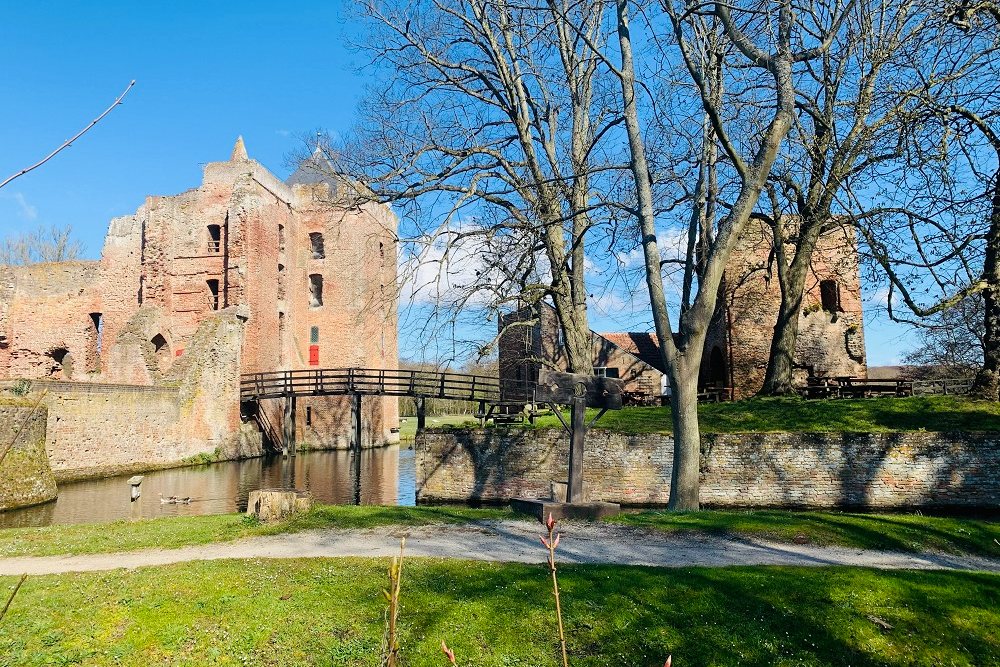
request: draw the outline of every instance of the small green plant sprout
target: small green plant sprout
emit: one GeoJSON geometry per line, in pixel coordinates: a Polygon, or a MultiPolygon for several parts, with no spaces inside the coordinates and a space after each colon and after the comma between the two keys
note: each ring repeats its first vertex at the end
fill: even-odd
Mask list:
{"type": "Polygon", "coordinates": [[[443,639],[441,645],[442,651],[448,660],[451,665],[456,665],[455,652],[449,648],[443,639]]]}
{"type": "Polygon", "coordinates": [[[11,393],[16,396],[21,397],[25,396],[29,393],[31,386],[30,381],[23,379],[17,379],[11,386],[11,393]]]}
{"type": "Polygon", "coordinates": [[[558,625],[558,629],[562,655],[563,667],[569,667],[568,657],[561,608],[560,596],[555,558],[555,551],[558,546],[560,537],[559,533],[555,531],[556,522],[550,513],[545,523],[548,533],[548,538],[540,537],[542,543],[548,551],[548,563],[552,579],[558,625]]]}
{"type": "Polygon", "coordinates": [[[398,635],[398,627],[400,592],[402,578],[405,537],[400,542],[400,555],[393,558],[389,568],[389,589],[383,589],[383,594],[387,602],[387,608],[385,614],[385,627],[382,648],[381,667],[397,667],[401,664],[400,657],[400,645],[398,635]]]}

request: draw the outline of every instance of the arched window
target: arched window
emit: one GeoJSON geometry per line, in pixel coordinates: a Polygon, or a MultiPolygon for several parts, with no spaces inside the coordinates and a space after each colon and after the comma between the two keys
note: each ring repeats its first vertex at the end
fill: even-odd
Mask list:
{"type": "Polygon", "coordinates": [[[157,364],[161,370],[165,369],[169,364],[171,359],[169,346],[165,338],[162,334],[156,334],[151,340],[154,350],[154,355],[157,364]]]}
{"type": "Polygon", "coordinates": [[[62,379],[72,379],[73,371],[73,361],[72,356],[66,348],[58,348],[49,352],[48,355],[52,360],[52,364],[48,373],[50,377],[62,379]]]}
{"type": "Polygon", "coordinates": [[[210,293],[209,298],[209,303],[212,310],[219,310],[219,280],[215,279],[211,279],[206,281],[210,293]]]}
{"type": "Polygon", "coordinates": [[[325,257],[324,242],[322,233],[314,232],[309,234],[312,256],[313,259],[322,259],[325,257]]]}
{"type": "Polygon", "coordinates": [[[219,253],[221,250],[221,225],[213,224],[208,226],[208,232],[209,236],[208,241],[208,253],[219,253]]]}

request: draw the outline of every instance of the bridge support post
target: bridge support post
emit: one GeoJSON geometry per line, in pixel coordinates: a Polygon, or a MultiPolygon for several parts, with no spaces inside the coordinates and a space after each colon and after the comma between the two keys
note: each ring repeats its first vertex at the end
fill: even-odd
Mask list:
{"type": "Polygon", "coordinates": [[[585,418],[586,410],[586,397],[574,397],[572,404],[570,439],[569,466],[566,501],[568,503],[581,502],[583,498],[583,463],[586,422],[585,418]]]}
{"type": "Polygon", "coordinates": [[[417,422],[417,431],[419,432],[425,429],[425,398],[419,396],[416,400],[417,422]]]}
{"type": "Polygon", "coordinates": [[[363,431],[362,410],[362,395],[359,393],[351,395],[352,403],[351,423],[352,437],[351,447],[356,453],[360,453],[362,446],[363,431]]]}
{"type": "Polygon", "coordinates": [[[285,396],[284,415],[282,427],[282,449],[284,455],[288,455],[295,456],[296,421],[296,397],[291,394],[285,396]]]}

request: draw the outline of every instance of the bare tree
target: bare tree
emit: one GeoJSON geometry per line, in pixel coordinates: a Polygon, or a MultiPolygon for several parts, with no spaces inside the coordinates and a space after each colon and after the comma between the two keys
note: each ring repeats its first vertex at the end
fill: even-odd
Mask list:
{"type": "Polygon", "coordinates": [[[905,356],[905,362],[909,365],[908,374],[921,379],[965,378],[974,376],[982,367],[984,355],[983,301],[980,295],[974,295],[959,302],[952,307],[920,321],[918,332],[920,344],[905,356]]]}
{"type": "MultiPolygon", "coordinates": [[[[637,73],[630,14],[648,8],[625,0],[617,0],[617,19],[620,62],[609,66],[620,81],[636,203],[634,216],[645,258],[645,273],[654,321],[670,383],[674,433],[674,458],[669,506],[675,509],[699,508],[700,432],[697,409],[698,380],[706,335],[717,307],[717,298],[726,264],[766,185],[781,146],[795,119],[795,71],[824,56],[854,3],[826,2],[794,3],[788,0],[774,2],[726,3],[665,2],[662,6],[673,39],[662,47],[672,49],[682,61],[703,109],[706,136],[717,145],[728,167],[726,177],[732,179],[735,198],[722,206],[725,210],[719,219],[702,223],[703,212],[689,216],[687,224],[699,227],[690,232],[703,238],[700,244],[689,244],[685,264],[687,273],[696,273],[697,287],[681,295],[676,331],[672,323],[664,280],[660,243],[664,230],[658,219],[647,136],[657,128],[640,109],[639,86],[648,85],[637,73]],[[712,79],[713,57],[724,56],[721,81],[712,79]],[[756,107],[760,115],[749,120],[734,118],[728,110],[735,108],[750,115],[756,107]],[[703,231],[707,225],[714,229],[709,239],[703,231]],[[696,248],[700,245],[702,254],[700,263],[696,248]]],[[[652,20],[646,20],[648,39],[661,39],[652,20]]],[[[702,209],[707,202],[696,197],[692,206],[702,209]]]]}
{"type": "Polygon", "coordinates": [[[772,228],[772,270],[780,290],[781,300],[772,340],[762,395],[793,394],[792,373],[804,288],[818,241],[825,233],[850,224],[849,209],[842,204],[845,188],[871,186],[870,172],[879,165],[900,158],[903,149],[896,130],[900,116],[911,112],[914,97],[943,87],[962,75],[962,69],[939,72],[927,77],[913,77],[896,66],[900,59],[918,54],[927,35],[937,22],[937,6],[910,0],[859,0],[845,22],[845,29],[834,34],[830,49],[805,68],[796,82],[796,120],[767,187],[768,196],[762,199],[759,216],[772,228]]]}
{"type": "Polygon", "coordinates": [[[451,323],[461,310],[495,311],[506,305],[551,299],[559,318],[569,368],[576,372],[592,372],[590,328],[588,322],[584,251],[602,204],[593,200],[597,182],[607,170],[600,143],[620,121],[605,103],[597,73],[598,61],[581,38],[602,45],[603,1],[512,4],[502,0],[427,0],[415,3],[396,0],[366,0],[358,5],[368,30],[362,51],[389,78],[363,103],[364,117],[353,136],[325,153],[333,167],[366,182],[372,200],[395,205],[408,223],[401,239],[410,252],[410,271],[421,289],[435,293],[434,307],[448,312],[451,323]]]}
{"type": "Polygon", "coordinates": [[[24,265],[47,262],[71,261],[77,259],[82,255],[83,247],[79,240],[74,239],[71,226],[61,227],[53,226],[46,228],[42,227],[5,238],[0,245],[0,264],[13,265],[24,265]]]}
{"type": "Polygon", "coordinates": [[[943,27],[923,58],[908,65],[924,80],[941,71],[962,71],[963,77],[940,89],[927,88],[899,126],[906,153],[900,162],[891,166],[897,178],[894,190],[886,195],[884,204],[856,217],[872,257],[889,279],[889,314],[895,320],[906,320],[894,306],[899,299],[908,311],[922,318],[937,315],[979,294],[983,304],[983,363],[974,383],[974,393],[996,401],[1000,384],[1000,82],[1000,32],[992,3],[961,3],[945,13],[952,23],[943,27]]]}

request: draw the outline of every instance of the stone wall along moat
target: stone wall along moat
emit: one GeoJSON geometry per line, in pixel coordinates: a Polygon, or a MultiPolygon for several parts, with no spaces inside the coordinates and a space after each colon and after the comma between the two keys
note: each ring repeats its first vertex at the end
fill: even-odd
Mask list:
{"type": "MultiPolygon", "coordinates": [[[[1000,433],[954,433],[906,432],[898,433],[792,433],[710,434],[703,437],[701,452],[701,501],[705,506],[900,509],[916,507],[1000,508],[1000,433]]],[[[564,482],[567,476],[568,438],[561,430],[427,430],[416,437],[417,502],[506,501],[515,497],[548,497],[552,482],[564,482]]],[[[628,435],[596,429],[587,434],[583,477],[591,499],[637,506],[666,504],[669,496],[674,440],[667,434],[628,435]]]]}

